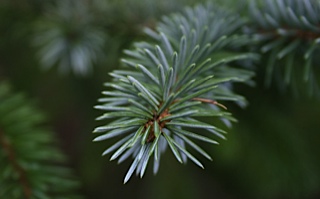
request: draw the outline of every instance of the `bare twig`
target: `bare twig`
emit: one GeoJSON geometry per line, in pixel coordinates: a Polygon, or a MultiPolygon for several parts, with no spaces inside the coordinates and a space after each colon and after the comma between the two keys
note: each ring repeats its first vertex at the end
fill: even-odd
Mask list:
{"type": "Polygon", "coordinates": [[[202,102],[216,105],[226,110],[227,110],[227,107],[222,104],[217,102],[217,101],[209,99],[201,98],[192,98],[192,100],[197,101],[198,101],[202,102]]]}

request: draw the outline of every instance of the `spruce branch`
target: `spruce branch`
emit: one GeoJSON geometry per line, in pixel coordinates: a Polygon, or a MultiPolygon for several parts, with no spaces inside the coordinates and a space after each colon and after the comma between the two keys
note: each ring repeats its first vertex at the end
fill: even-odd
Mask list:
{"type": "Polygon", "coordinates": [[[31,188],[27,180],[26,174],[24,170],[19,164],[17,161],[17,158],[13,148],[12,147],[2,130],[0,130],[0,145],[3,150],[3,152],[7,154],[8,156],[8,163],[12,165],[14,171],[15,170],[17,172],[19,184],[20,184],[23,190],[23,194],[24,198],[30,198],[31,194],[31,188]]]}
{"type": "Polygon", "coordinates": [[[244,22],[240,17],[212,4],[207,4],[191,8],[186,8],[183,13],[164,17],[155,30],[146,29],[145,33],[154,40],[147,42],[136,42],[133,50],[125,50],[126,57],[121,60],[124,65],[123,69],[114,71],[110,74],[113,78],[112,83],[105,84],[109,89],[103,92],[104,98],[98,99],[101,104],[94,107],[107,112],[96,119],[111,119],[113,121],[97,128],[93,131],[100,134],[93,141],[99,141],[119,136],[118,141],[103,152],[103,156],[114,151],[110,160],[118,159],[120,163],[132,155],[133,161],[125,177],[124,184],[128,181],[134,172],[142,178],[150,159],[154,155],[153,166],[154,173],[158,172],[160,156],[168,146],[177,160],[181,163],[185,163],[189,159],[203,169],[202,163],[188,151],[193,149],[211,161],[211,157],[203,149],[190,139],[195,139],[218,145],[218,141],[211,138],[211,133],[223,139],[225,131],[212,124],[201,122],[201,117],[211,116],[230,121],[235,120],[230,114],[222,110],[227,108],[215,100],[224,101],[233,101],[240,102],[244,100],[242,97],[233,93],[232,86],[234,82],[247,82],[254,73],[234,66],[244,63],[250,62],[258,57],[254,54],[237,52],[244,44],[244,36],[237,35],[240,27],[244,22]],[[199,130],[206,130],[208,135],[204,134],[199,130]]]}
{"type": "Polygon", "coordinates": [[[266,85],[270,85],[274,76],[278,76],[281,84],[297,86],[302,83],[308,87],[308,92],[311,94],[320,95],[319,81],[315,79],[315,72],[319,69],[315,66],[318,59],[316,55],[319,53],[320,31],[320,19],[319,15],[320,7],[320,2],[316,0],[288,0],[284,1],[270,0],[262,1],[251,1],[250,7],[251,19],[251,27],[250,31],[255,40],[259,42],[259,47],[262,53],[267,55],[266,73],[266,77],[265,81],[266,85]]]}
{"type": "Polygon", "coordinates": [[[33,38],[32,45],[36,47],[41,66],[45,69],[49,69],[55,66],[57,66],[60,72],[64,74],[71,72],[79,76],[85,76],[91,73],[94,65],[103,59],[103,49],[107,39],[107,34],[102,31],[93,20],[94,18],[90,9],[90,3],[83,0],[73,1],[75,0],[59,0],[48,6],[45,11],[44,16],[35,22],[35,30],[36,33],[33,38]]]}
{"type": "Polygon", "coordinates": [[[53,145],[55,141],[51,132],[39,126],[44,120],[44,115],[36,109],[26,99],[22,94],[12,94],[7,83],[0,83],[0,168],[1,172],[0,181],[0,198],[20,199],[21,198],[31,199],[42,198],[81,198],[73,193],[78,184],[73,178],[70,170],[59,165],[64,162],[64,157],[53,145]]]}

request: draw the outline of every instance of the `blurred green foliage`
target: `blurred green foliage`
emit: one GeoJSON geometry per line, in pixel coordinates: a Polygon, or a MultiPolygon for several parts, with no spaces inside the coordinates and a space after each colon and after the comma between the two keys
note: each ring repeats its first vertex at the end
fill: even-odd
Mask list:
{"type": "Polygon", "coordinates": [[[22,93],[12,94],[11,90],[6,82],[1,82],[0,87],[0,144],[1,148],[0,153],[0,169],[1,173],[0,180],[0,198],[24,198],[35,199],[39,198],[43,199],[54,198],[68,198],[72,199],[81,198],[77,192],[71,193],[79,187],[79,183],[73,178],[71,170],[61,165],[65,160],[64,155],[55,147],[56,141],[52,132],[42,126],[45,121],[45,117],[22,93]]]}
{"type": "MultiPolygon", "coordinates": [[[[128,185],[122,185],[123,176],[131,161],[117,165],[100,156],[107,143],[92,143],[93,136],[90,132],[97,124],[93,119],[100,114],[92,108],[96,103],[102,89],[102,83],[109,80],[107,73],[119,66],[118,62],[124,48],[129,48],[133,41],[144,39],[142,27],[152,27],[162,15],[181,10],[185,5],[193,5],[203,1],[181,0],[172,1],[140,0],[133,1],[127,0],[96,0],[62,1],[72,5],[59,14],[71,16],[68,21],[51,14],[59,12],[60,1],[20,0],[1,0],[0,8],[0,80],[9,80],[15,89],[26,93],[37,100],[40,107],[49,115],[50,123],[58,137],[62,148],[83,185],[81,193],[85,198],[95,199],[110,198],[191,198],[320,198],[320,160],[319,155],[320,133],[320,100],[309,98],[302,93],[297,97],[286,91],[279,91],[278,86],[264,87],[264,70],[259,70],[255,79],[257,83],[256,87],[241,87],[235,89],[247,98],[249,105],[245,110],[228,104],[229,109],[239,121],[233,127],[228,136],[228,140],[215,147],[204,145],[205,149],[215,157],[213,163],[207,163],[204,171],[191,164],[182,167],[169,152],[162,160],[162,165],[156,177],[148,172],[143,180],[134,177],[128,185]],[[66,52],[70,52],[77,45],[87,48],[88,54],[75,50],[75,56],[88,61],[93,69],[87,76],[77,76],[78,65],[67,64],[69,72],[62,76],[57,70],[59,62],[44,59],[44,54],[39,53],[38,38],[42,37],[47,26],[60,33],[53,38],[49,37],[44,42],[53,42],[60,37],[70,41],[66,52]],[[89,45],[83,39],[92,34],[99,39],[89,39],[89,45]],[[42,70],[44,65],[53,66],[47,70],[42,70]],[[76,37],[79,41],[74,38],[72,33],[76,33],[76,37]],[[76,17],[80,13],[80,19],[76,17]],[[89,46],[96,43],[97,46],[89,46]]],[[[229,8],[241,8],[244,1],[228,0],[229,8]]],[[[58,60],[67,55],[53,59],[58,60]]]]}

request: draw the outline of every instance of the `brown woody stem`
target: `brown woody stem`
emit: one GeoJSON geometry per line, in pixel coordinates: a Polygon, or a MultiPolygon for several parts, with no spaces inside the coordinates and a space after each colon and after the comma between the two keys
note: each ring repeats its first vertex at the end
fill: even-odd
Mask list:
{"type": "MultiPolygon", "coordinates": [[[[297,29],[293,29],[284,27],[281,28],[288,31],[292,31],[296,33],[292,35],[289,37],[297,38],[305,40],[313,40],[319,37],[320,37],[320,34],[310,31],[306,31],[297,29]]],[[[259,32],[263,34],[267,34],[270,33],[274,35],[281,36],[278,32],[277,30],[260,30],[259,32]]]]}
{"type": "Polygon", "coordinates": [[[216,105],[223,108],[223,109],[227,110],[227,107],[222,104],[221,104],[214,100],[202,98],[192,98],[192,100],[197,101],[198,101],[202,102],[216,105]]]}
{"type": "Polygon", "coordinates": [[[147,127],[151,126],[151,130],[150,131],[147,139],[147,143],[152,142],[153,142],[155,138],[154,129],[153,131],[154,122],[157,122],[159,124],[160,130],[161,132],[163,127],[164,128],[166,123],[170,121],[169,120],[161,121],[160,120],[165,117],[168,116],[170,116],[169,110],[167,109],[166,109],[159,115],[158,116],[155,112],[154,114],[154,118],[150,120],[145,124],[145,128],[149,128],[147,127]]]}
{"type": "Polygon", "coordinates": [[[16,156],[13,148],[12,147],[12,146],[1,129],[0,130],[0,145],[2,149],[3,147],[4,152],[8,155],[9,163],[13,166],[14,170],[18,173],[19,179],[19,183],[21,184],[25,198],[27,199],[31,198],[31,196],[32,192],[27,179],[25,170],[18,164],[16,156]]]}

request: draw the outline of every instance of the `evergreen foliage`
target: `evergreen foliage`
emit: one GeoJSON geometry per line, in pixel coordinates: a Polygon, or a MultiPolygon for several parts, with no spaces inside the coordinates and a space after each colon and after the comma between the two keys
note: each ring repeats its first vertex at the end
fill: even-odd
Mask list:
{"type": "Polygon", "coordinates": [[[154,174],[158,170],[160,155],[168,145],[178,161],[182,163],[186,161],[187,157],[201,167],[201,163],[187,151],[186,144],[196,150],[209,159],[212,159],[201,148],[193,143],[188,137],[215,143],[217,142],[200,134],[198,129],[205,129],[223,138],[224,131],[211,124],[204,123],[197,117],[204,116],[219,116],[227,123],[235,119],[220,109],[225,107],[215,100],[229,100],[240,102],[245,100],[233,92],[232,83],[238,81],[246,82],[252,77],[252,72],[229,66],[235,63],[248,66],[253,63],[249,60],[256,59],[257,55],[243,52],[244,47],[260,47],[262,53],[268,53],[267,75],[266,82],[270,84],[273,71],[277,59],[282,60],[284,77],[280,78],[288,85],[293,79],[293,64],[297,59],[294,51],[301,50],[304,54],[304,80],[309,82],[310,93],[317,89],[318,84],[313,76],[312,66],[318,46],[319,19],[316,13],[319,9],[319,2],[313,1],[304,2],[292,0],[282,2],[278,1],[268,0],[257,5],[251,0],[250,9],[252,16],[250,21],[243,20],[241,16],[212,4],[207,4],[193,8],[186,8],[183,13],[164,17],[154,30],[148,28],[144,30],[153,41],[134,43],[134,50],[125,50],[126,57],[121,60],[126,70],[116,70],[109,74],[114,78],[112,82],[104,84],[111,89],[102,93],[107,96],[99,101],[103,104],[95,107],[108,112],[97,119],[115,119],[108,124],[97,128],[93,132],[102,134],[93,141],[100,141],[122,135],[126,135],[103,153],[105,155],[115,150],[110,160],[119,158],[119,163],[132,155],[134,160],[125,178],[124,183],[128,181],[134,171],[142,177],[150,158],[154,153],[154,174]],[[246,30],[244,35],[241,30],[246,30]]]}
{"type": "Polygon", "coordinates": [[[190,139],[196,139],[214,144],[219,143],[212,139],[210,133],[224,139],[226,132],[212,124],[205,123],[199,118],[208,116],[221,118],[228,124],[235,119],[225,110],[225,106],[215,101],[243,101],[243,98],[233,93],[231,88],[233,82],[244,82],[250,79],[252,72],[232,66],[237,61],[255,59],[256,55],[249,53],[240,53],[235,50],[246,44],[247,38],[234,34],[244,22],[240,18],[210,4],[188,8],[181,14],[176,14],[169,17],[164,17],[162,21],[157,27],[156,32],[146,28],[146,32],[155,42],[135,42],[134,49],[125,51],[126,57],[122,59],[124,70],[116,70],[110,73],[114,80],[104,85],[110,88],[102,93],[107,97],[99,99],[102,104],[95,107],[108,112],[97,119],[115,119],[106,125],[95,129],[93,133],[103,133],[94,139],[94,141],[106,140],[118,136],[123,136],[116,143],[104,151],[103,156],[114,151],[111,160],[118,159],[120,163],[132,155],[134,160],[124,180],[125,184],[134,172],[141,177],[144,175],[149,159],[153,157],[153,172],[157,173],[160,160],[160,155],[164,152],[168,145],[176,158],[181,163],[185,163],[188,158],[203,169],[203,165],[187,149],[187,145],[211,161],[211,157],[201,148],[190,139]],[[206,129],[208,134],[201,135],[199,129],[206,129]]]}
{"type": "Polygon", "coordinates": [[[158,2],[144,0],[136,1],[127,0],[113,1],[105,1],[97,0],[93,1],[81,0],[58,0],[46,4],[42,10],[43,16],[34,24],[32,44],[37,51],[37,56],[42,67],[47,70],[56,66],[61,74],[66,74],[71,72],[78,76],[87,76],[92,73],[93,67],[104,61],[108,55],[117,51],[119,47],[114,40],[121,43],[123,39],[128,39],[125,37],[132,37],[140,34],[140,29],[136,27],[146,23],[153,23],[154,18],[162,13],[167,13],[172,10],[176,10],[190,0],[178,0],[174,2],[169,0],[165,0],[158,2]],[[151,17],[151,21],[142,21],[151,17]],[[137,14],[136,10],[142,11],[137,14]]]}
{"type": "MultiPolygon", "coordinates": [[[[203,184],[218,183],[217,189],[193,186],[193,172],[186,172],[185,168],[177,170],[174,165],[155,180],[134,183],[128,186],[143,187],[144,197],[173,198],[179,193],[180,198],[203,198],[217,194],[217,198],[224,198],[225,194],[240,198],[319,198],[320,174],[320,161],[317,156],[320,103],[313,98],[320,97],[319,78],[320,0],[216,0],[205,3],[201,0],[161,0],[96,0],[20,1],[4,0],[0,5],[0,80],[9,78],[16,85],[30,91],[42,99],[51,117],[57,117],[54,123],[71,151],[77,147],[73,164],[77,166],[87,187],[83,190],[88,198],[112,197],[126,198],[122,188],[114,188],[113,177],[117,177],[111,165],[107,169],[100,161],[104,161],[95,150],[99,146],[105,147],[104,154],[119,162],[132,161],[123,181],[128,182],[134,173],[142,178],[150,164],[155,175],[158,171],[165,151],[183,165],[190,161],[203,168],[202,159],[212,160],[211,155],[217,160],[206,173],[205,177],[195,179],[203,184]],[[110,74],[101,97],[95,107],[102,114],[97,119],[99,124],[92,135],[86,133],[92,128],[92,118],[96,110],[90,108],[95,102],[101,81],[105,79],[106,70],[110,74]],[[61,77],[54,73],[40,73],[39,66],[64,73],[73,72],[75,76],[61,77]],[[298,102],[291,99],[291,95],[278,95],[278,91],[289,91],[301,94],[298,102]],[[237,118],[240,122],[229,136],[225,135],[237,118]],[[89,136],[94,136],[94,142],[104,141],[100,145],[89,142],[89,136]],[[219,144],[222,140],[224,144],[217,149],[206,144],[219,144]],[[194,3],[200,3],[194,7],[183,7],[194,3]],[[120,49],[127,49],[120,56],[120,49]],[[266,87],[260,87],[262,79],[266,87]],[[255,89],[246,85],[257,85],[255,89]],[[159,187],[165,191],[159,193],[159,187]],[[149,184],[146,189],[143,183],[149,184]],[[305,94],[312,98],[304,98],[305,94]],[[162,14],[161,20],[156,19],[162,14]]],[[[18,199],[23,198],[80,198],[74,191],[79,187],[70,170],[64,167],[65,157],[57,150],[53,132],[42,127],[46,117],[24,95],[11,93],[8,83],[0,83],[0,198],[18,199]]]]}
{"type": "Polygon", "coordinates": [[[310,95],[315,95],[319,96],[319,80],[316,79],[316,75],[319,71],[319,67],[316,66],[319,61],[319,55],[320,32],[320,18],[319,14],[320,10],[320,1],[314,0],[307,0],[303,1],[297,0],[287,0],[283,1],[271,0],[264,1],[250,1],[250,30],[254,37],[259,43],[259,47],[267,63],[265,67],[266,71],[266,85],[270,85],[274,76],[279,85],[293,85],[293,90],[300,88],[307,90],[310,95]]]}
{"type": "Polygon", "coordinates": [[[98,26],[95,25],[94,18],[88,8],[89,3],[87,1],[59,0],[45,9],[45,18],[42,18],[36,22],[35,27],[36,34],[33,40],[33,45],[37,47],[38,51],[38,56],[42,65],[46,70],[56,65],[59,67],[59,72],[66,73],[71,71],[77,75],[84,76],[92,72],[92,66],[102,59],[103,59],[103,51],[107,37],[98,26]]]}
{"type": "Polygon", "coordinates": [[[39,111],[21,94],[12,94],[8,85],[2,82],[0,86],[0,169],[1,173],[0,178],[0,198],[21,199],[21,198],[30,199],[48,199],[57,198],[61,199],[80,198],[73,193],[78,184],[73,178],[69,169],[60,165],[64,162],[64,156],[53,146],[54,142],[53,133],[40,126],[45,120],[43,113],[39,111]]]}

